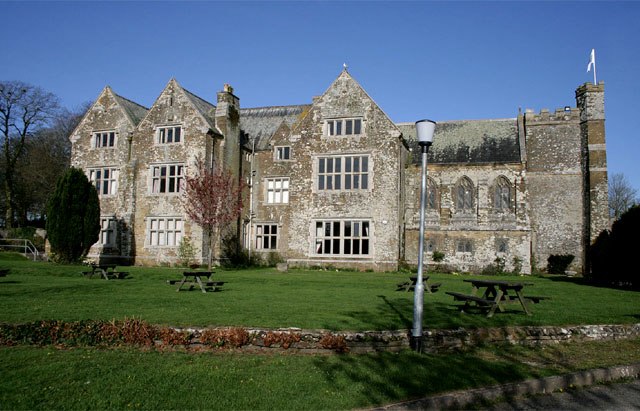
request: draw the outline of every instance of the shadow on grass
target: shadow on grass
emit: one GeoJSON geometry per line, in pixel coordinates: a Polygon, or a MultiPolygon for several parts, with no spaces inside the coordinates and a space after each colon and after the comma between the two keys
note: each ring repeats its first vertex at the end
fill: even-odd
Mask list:
{"type": "Polygon", "coordinates": [[[356,390],[361,397],[359,406],[377,405],[422,397],[454,390],[499,384],[527,378],[529,374],[527,366],[494,359],[486,360],[469,353],[438,355],[417,354],[410,351],[404,351],[399,353],[380,353],[361,355],[341,355],[325,357],[318,357],[315,361],[315,365],[322,370],[328,382],[338,391],[349,387],[356,390]]]}

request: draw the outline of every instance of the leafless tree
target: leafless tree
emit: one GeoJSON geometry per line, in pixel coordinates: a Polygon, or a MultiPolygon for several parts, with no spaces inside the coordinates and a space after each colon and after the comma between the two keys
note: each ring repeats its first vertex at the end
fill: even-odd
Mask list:
{"type": "Polygon", "coordinates": [[[0,136],[2,147],[3,160],[5,216],[5,226],[9,228],[13,227],[15,212],[15,201],[16,169],[18,161],[24,153],[27,140],[38,130],[51,124],[59,111],[60,106],[56,96],[37,87],[18,81],[0,82],[0,136]]]}
{"type": "Polygon", "coordinates": [[[608,189],[609,199],[609,207],[610,217],[613,221],[619,219],[622,214],[634,205],[640,203],[637,194],[637,190],[633,188],[624,174],[620,173],[615,173],[610,176],[608,189]]]}
{"type": "Polygon", "coordinates": [[[205,236],[208,240],[208,269],[211,270],[216,238],[220,236],[223,227],[238,219],[242,209],[242,201],[241,194],[243,189],[241,179],[240,181],[229,172],[218,169],[213,169],[206,165],[203,160],[199,159],[196,162],[196,174],[192,176],[187,176],[183,198],[183,202],[186,214],[189,218],[203,229],[205,236]]]}

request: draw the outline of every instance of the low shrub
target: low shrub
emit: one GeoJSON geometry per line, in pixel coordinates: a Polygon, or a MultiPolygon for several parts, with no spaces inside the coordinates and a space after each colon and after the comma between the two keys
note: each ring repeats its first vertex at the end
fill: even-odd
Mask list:
{"type": "Polygon", "coordinates": [[[330,333],[326,333],[322,335],[319,343],[322,348],[329,349],[339,353],[345,353],[349,351],[346,342],[345,337],[341,335],[335,335],[330,333]]]}
{"type": "Polygon", "coordinates": [[[282,332],[274,332],[269,331],[265,335],[263,339],[263,343],[265,347],[270,347],[276,345],[282,348],[286,349],[290,348],[293,343],[298,343],[301,339],[301,335],[296,333],[282,332]]]}

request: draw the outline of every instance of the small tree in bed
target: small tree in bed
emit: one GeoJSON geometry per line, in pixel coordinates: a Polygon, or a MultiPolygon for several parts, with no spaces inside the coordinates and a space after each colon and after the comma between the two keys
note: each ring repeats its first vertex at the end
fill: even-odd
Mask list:
{"type": "Polygon", "coordinates": [[[224,226],[238,219],[242,209],[242,200],[241,195],[243,187],[241,182],[229,172],[219,168],[213,169],[205,164],[202,159],[196,159],[196,174],[185,178],[185,188],[183,196],[183,202],[186,214],[192,221],[201,227],[208,241],[208,269],[211,270],[216,238],[220,237],[221,231],[224,226]]]}

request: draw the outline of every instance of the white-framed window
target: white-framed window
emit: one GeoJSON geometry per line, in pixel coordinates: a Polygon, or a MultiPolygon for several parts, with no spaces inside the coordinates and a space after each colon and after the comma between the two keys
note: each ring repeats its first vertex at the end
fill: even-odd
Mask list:
{"type": "Polygon", "coordinates": [[[117,168],[103,167],[105,168],[95,168],[89,169],[89,179],[95,186],[99,196],[115,195],[117,193],[118,183],[118,176],[119,172],[117,168]]]}
{"type": "Polygon", "coordinates": [[[314,251],[316,255],[365,256],[371,254],[370,239],[370,222],[367,220],[321,220],[315,222],[314,241],[315,247],[314,251]]]}
{"type": "Polygon", "coordinates": [[[289,197],[289,177],[281,177],[277,178],[266,178],[266,204],[284,204],[288,203],[289,197]]]}
{"type": "Polygon", "coordinates": [[[155,247],[177,247],[182,239],[184,233],[183,228],[183,219],[179,217],[149,217],[147,220],[147,227],[146,242],[148,246],[155,247]]]}
{"type": "Polygon", "coordinates": [[[98,132],[93,132],[93,146],[96,148],[110,148],[116,146],[116,135],[115,131],[102,131],[98,132]]]}
{"type": "Polygon", "coordinates": [[[101,229],[100,234],[99,244],[105,247],[111,247],[115,246],[116,242],[117,226],[117,221],[114,217],[110,216],[111,217],[101,217],[100,220],[101,229]]]}
{"type": "Polygon", "coordinates": [[[350,155],[348,156],[338,156],[318,157],[317,164],[317,187],[319,191],[344,191],[365,190],[369,189],[369,155],[350,155]]]}
{"type": "Polygon", "coordinates": [[[278,224],[256,224],[256,230],[255,249],[260,250],[273,250],[277,249],[278,237],[278,224]]]}
{"type": "Polygon", "coordinates": [[[326,136],[343,136],[358,135],[362,134],[362,118],[343,118],[341,119],[336,119],[326,120],[326,136]]]}
{"type": "Polygon", "coordinates": [[[162,194],[179,193],[182,191],[184,182],[184,165],[180,164],[172,164],[170,165],[155,165],[151,167],[151,193],[156,194],[162,194]]]}
{"type": "Polygon", "coordinates": [[[181,129],[182,127],[178,125],[172,126],[163,126],[157,127],[156,132],[156,140],[157,144],[167,144],[180,143],[182,140],[182,133],[181,129]]]}
{"type": "Polygon", "coordinates": [[[283,161],[290,160],[291,158],[291,148],[288,146],[276,146],[274,149],[274,155],[275,155],[274,159],[277,161],[283,161]]]}

